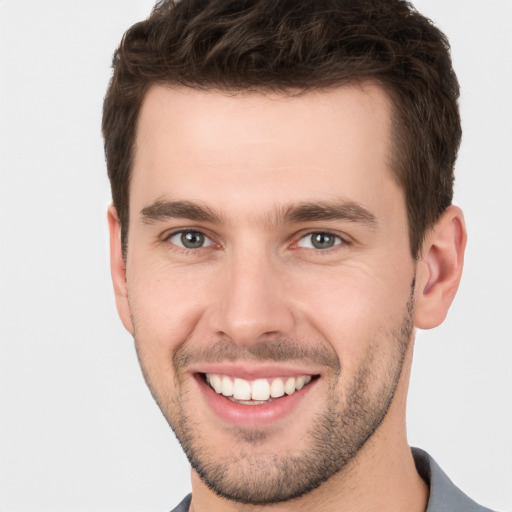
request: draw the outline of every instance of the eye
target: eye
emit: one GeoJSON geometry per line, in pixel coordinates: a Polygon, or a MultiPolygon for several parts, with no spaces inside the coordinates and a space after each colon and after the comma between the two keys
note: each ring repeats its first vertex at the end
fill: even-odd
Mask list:
{"type": "Polygon", "coordinates": [[[179,247],[187,249],[197,249],[213,245],[213,242],[206,235],[199,231],[191,230],[183,230],[185,231],[180,231],[173,234],[168,237],[167,241],[179,247]]]}
{"type": "Polygon", "coordinates": [[[329,249],[335,246],[343,244],[343,240],[338,236],[328,232],[314,232],[308,234],[300,239],[296,246],[304,248],[324,250],[329,249]]]}

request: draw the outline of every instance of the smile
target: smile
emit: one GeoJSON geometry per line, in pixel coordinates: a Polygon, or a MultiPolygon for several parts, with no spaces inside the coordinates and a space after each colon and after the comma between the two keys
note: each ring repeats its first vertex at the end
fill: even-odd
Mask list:
{"type": "Polygon", "coordinates": [[[198,406],[209,422],[219,420],[225,425],[236,426],[240,428],[265,428],[276,425],[278,421],[294,421],[295,414],[306,414],[316,403],[312,396],[318,397],[318,389],[322,389],[322,374],[313,370],[266,364],[258,365],[251,365],[240,363],[216,363],[214,364],[202,364],[189,369],[189,374],[194,377],[199,392],[204,399],[203,405],[198,406]]]}
{"type": "Polygon", "coordinates": [[[307,375],[284,377],[278,377],[270,379],[264,379],[246,380],[241,378],[218,374],[206,373],[204,376],[206,383],[218,394],[226,397],[233,401],[247,405],[255,405],[272,402],[272,399],[283,397],[285,395],[291,395],[297,391],[299,391],[310,383],[312,379],[312,375],[307,375]]]}

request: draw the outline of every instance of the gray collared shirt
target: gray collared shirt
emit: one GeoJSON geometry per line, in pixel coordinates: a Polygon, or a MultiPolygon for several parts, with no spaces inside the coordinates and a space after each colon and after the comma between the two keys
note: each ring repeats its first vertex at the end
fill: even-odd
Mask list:
{"type": "MultiPolygon", "coordinates": [[[[430,490],[430,494],[426,512],[492,512],[491,510],[481,506],[476,503],[463,493],[459,488],[455,486],[435,461],[427,452],[417,448],[412,448],[412,451],[417,470],[420,475],[429,486],[430,490]]],[[[188,512],[191,500],[191,495],[188,495],[172,512],[188,512]]]]}
{"type": "Polygon", "coordinates": [[[412,448],[412,452],[418,472],[425,482],[429,485],[430,491],[429,499],[426,512],[492,512],[490,509],[480,506],[472,500],[457,487],[453,483],[430,455],[426,452],[418,448],[412,448]]]}

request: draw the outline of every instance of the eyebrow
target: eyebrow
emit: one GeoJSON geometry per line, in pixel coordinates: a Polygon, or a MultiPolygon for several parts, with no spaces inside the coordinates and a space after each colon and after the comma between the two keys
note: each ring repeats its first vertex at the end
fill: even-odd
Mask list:
{"type": "MultiPolygon", "coordinates": [[[[322,221],[341,220],[365,225],[369,227],[374,227],[378,224],[375,215],[365,207],[353,201],[338,201],[332,202],[322,201],[316,202],[293,203],[282,208],[268,216],[269,224],[276,225],[283,223],[296,223],[322,221]]],[[[142,223],[149,224],[164,221],[171,218],[181,218],[196,221],[209,222],[215,224],[221,224],[225,219],[206,205],[189,201],[176,201],[158,200],[148,206],[143,208],[140,213],[142,223]]]]}
{"type": "Polygon", "coordinates": [[[377,224],[377,220],[375,215],[365,207],[353,201],[337,201],[335,202],[326,202],[302,203],[295,205],[290,205],[283,210],[282,215],[285,222],[294,223],[317,221],[341,220],[366,225],[374,228],[377,224]]]}
{"type": "Polygon", "coordinates": [[[221,217],[208,207],[200,204],[188,201],[171,201],[159,200],[142,209],[140,213],[142,222],[148,224],[159,222],[172,218],[183,218],[196,221],[206,221],[214,223],[221,223],[221,217]]]}

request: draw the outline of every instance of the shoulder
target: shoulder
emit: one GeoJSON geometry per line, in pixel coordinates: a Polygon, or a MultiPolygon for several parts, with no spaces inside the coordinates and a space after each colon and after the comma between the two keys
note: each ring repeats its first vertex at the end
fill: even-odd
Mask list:
{"type": "Polygon", "coordinates": [[[189,494],[182,500],[178,506],[171,511],[172,512],[188,512],[191,500],[191,494],[189,494]]]}
{"type": "MultiPolygon", "coordinates": [[[[429,500],[426,512],[493,512],[493,511],[478,504],[472,500],[457,487],[453,483],[430,455],[426,452],[418,448],[412,448],[412,452],[418,472],[429,486],[430,490],[429,500]]],[[[182,500],[182,502],[170,512],[188,512],[191,500],[191,493],[182,500]]]]}
{"type": "Polygon", "coordinates": [[[429,486],[430,490],[429,500],[426,512],[494,512],[489,509],[477,504],[459,489],[448,477],[436,462],[427,452],[417,448],[412,448],[412,452],[418,472],[429,486]]]}

